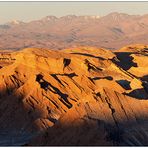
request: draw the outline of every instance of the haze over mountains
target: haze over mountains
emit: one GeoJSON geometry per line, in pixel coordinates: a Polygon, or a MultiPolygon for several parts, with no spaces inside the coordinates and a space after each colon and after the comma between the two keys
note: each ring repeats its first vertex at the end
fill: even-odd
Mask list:
{"type": "Polygon", "coordinates": [[[56,49],[61,49],[76,46],[90,46],[101,47],[109,49],[117,49],[122,47],[126,45],[133,44],[141,43],[146,44],[148,43],[148,14],[142,15],[131,15],[120,13],[115,12],[102,17],[96,16],[79,16],[71,15],[65,16],[58,18],[54,16],[48,16],[39,20],[32,21],[27,23],[19,21],[14,21],[4,24],[0,25],[0,49],[19,49],[29,47],[49,48],[56,49]]]}

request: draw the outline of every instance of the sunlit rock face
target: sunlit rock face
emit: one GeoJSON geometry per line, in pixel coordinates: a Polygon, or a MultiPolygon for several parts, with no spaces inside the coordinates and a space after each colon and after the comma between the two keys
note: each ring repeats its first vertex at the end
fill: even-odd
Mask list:
{"type": "Polygon", "coordinates": [[[101,146],[110,145],[147,145],[148,137],[147,127],[148,117],[148,87],[147,70],[148,45],[131,45],[115,51],[114,52],[101,48],[97,48],[86,46],[74,48],[70,48],[58,51],[40,48],[28,48],[12,52],[1,51],[0,56],[0,129],[3,134],[0,138],[0,145],[47,145],[45,146],[58,145],[68,146],[75,145],[103,145],[101,146]]]}

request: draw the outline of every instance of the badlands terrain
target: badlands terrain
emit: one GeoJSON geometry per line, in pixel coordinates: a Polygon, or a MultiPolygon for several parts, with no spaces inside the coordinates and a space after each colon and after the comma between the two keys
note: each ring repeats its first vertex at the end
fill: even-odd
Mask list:
{"type": "Polygon", "coordinates": [[[1,50],[0,55],[0,141],[0,145],[9,145],[51,146],[76,146],[80,145],[85,146],[91,145],[104,146],[143,146],[148,145],[148,45],[137,44],[124,47],[120,49],[112,51],[102,48],[86,46],[82,46],[75,48],[66,48],[62,50],[54,50],[42,48],[27,48],[17,51],[5,50],[1,50]]]}
{"type": "Polygon", "coordinates": [[[115,12],[109,14],[105,16],[81,16],[69,15],[58,18],[54,16],[48,16],[41,19],[28,22],[23,22],[18,20],[14,20],[10,22],[0,25],[0,49],[19,49],[31,47],[43,48],[62,49],[80,45],[87,46],[94,46],[100,48],[114,49],[118,49],[126,45],[138,43],[147,44],[148,42],[148,14],[142,15],[130,15],[123,13],[119,13],[115,12]]]}

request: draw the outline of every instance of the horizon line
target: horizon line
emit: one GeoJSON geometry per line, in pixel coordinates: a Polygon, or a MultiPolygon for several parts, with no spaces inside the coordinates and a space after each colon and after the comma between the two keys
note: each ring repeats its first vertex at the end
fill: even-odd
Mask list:
{"type": "Polygon", "coordinates": [[[109,13],[105,15],[100,16],[102,15],[94,15],[96,14],[92,15],[93,14],[89,15],[89,14],[84,15],[86,14],[83,15],[69,14],[61,16],[53,15],[46,15],[43,17],[38,18],[40,19],[32,19],[28,21],[24,21],[20,19],[12,19],[9,21],[3,22],[5,23],[0,23],[0,25],[2,25],[10,23],[14,21],[16,21],[24,23],[29,23],[33,21],[36,21],[41,20],[47,17],[51,17],[49,16],[54,17],[57,19],[58,19],[69,16],[82,17],[86,17],[84,16],[89,17],[95,16],[94,17],[96,16],[97,18],[98,16],[100,17],[96,19],[99,19],[103,17],[113,14],[116,14],[114,13],[119,14],[120,14],[132,16],[143,16],[148,15],[148,13],[142,14],[132,14],[121,12],[114,11],[109,13]]]}

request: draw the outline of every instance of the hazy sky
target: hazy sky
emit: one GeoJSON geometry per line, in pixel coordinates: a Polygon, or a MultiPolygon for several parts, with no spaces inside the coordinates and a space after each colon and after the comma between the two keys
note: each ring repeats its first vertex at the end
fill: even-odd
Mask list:
{"type": "Polygon", "coordinates": [[[66,15],[72,15],[70,14],[79,15],[98,15],[102,16],[107,14],[111,12],[121,12],[131,14],[148,14],[148,2],[101,2],[97,1],[99,2],[0,2],[0,23],[2,23],[10,21],[15,19],[16,20],[28,21],[33,20],[39,19],[46,16],[50,15],[54,15],[58,17],[66,15]]]}

